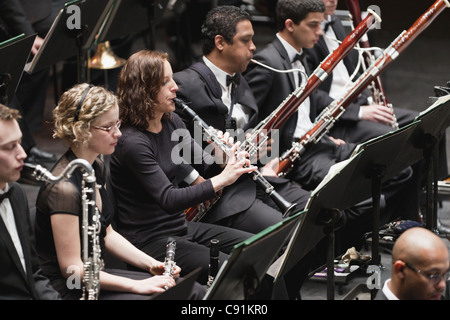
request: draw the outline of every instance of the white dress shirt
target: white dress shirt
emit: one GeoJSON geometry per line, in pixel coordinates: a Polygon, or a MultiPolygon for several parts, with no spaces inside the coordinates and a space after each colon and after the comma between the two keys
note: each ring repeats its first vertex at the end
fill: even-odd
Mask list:
{"type": "MultiPolygon", "coordinates": [[[[294,132],[294,137],[299,138],[312,128],[313,124],[310,119],[310,100],[308,96],[303,102],[298,109],[298,115],[296,128],[294,132]]],[[[294,59],[297,54],[302,54],[299,52],[280,36],[277,34],[278,39],[280,40],[288,54],[290,61],[294,59]]],[[[292,62],[292,67],[295,69],[299,69],[305,72],[305,69],[301,62],[297,60],[298,61],[292,62]]],[[[301,72],[297,71],[294,71],[295,73],[294,79],[297,87],[299,86],[298,80],[301,72]]],[[[304,75],[301,75],[302,83],[303,85],[307,80],[304,75]]]]}
{"type": "MultiPolygon", "coordinates": [[[[221,87],[222,91],[222,95],[221,100],[228,108],[229,111],[231,107],[231,88],[232,84],[227,86],[226,81],[226,76],[230,74],[228,74],[216,66],[209,60],[203,55],[203,60],[205,64],[209,67],[215,76],[221,87]]],[[[249,108],[238,103],[235,103],[233,107],[232,113],[232,117],[236,120],[236,127],[239,129],[243,129],[248,122],[250,112],[249,108]]]]}

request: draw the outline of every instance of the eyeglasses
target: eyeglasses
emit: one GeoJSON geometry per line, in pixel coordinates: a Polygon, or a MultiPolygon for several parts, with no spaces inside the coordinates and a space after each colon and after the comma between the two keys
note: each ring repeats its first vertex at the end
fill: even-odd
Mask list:
{"type": "Polygon", "coordinates": [[[119,129],[121,125],[121,120],[119,120],[113,125],[108,127],[102,126],[93,126],[94,129],[97,129],[105,131],[109,133],[114,129],[119,129]]]}
{"type": "Polygon", "coordinates": [[[446,271],[442,274],[436,274],[438,273],[432,274],[430,274],[416,268],[409,264],[410,263],[405,262],[405,265],[412,270],[422,275],[428,279],[433,285],[438,285],[444,278],[444,281],[446,281],[450,280],[449,273],[450,273],[450,269],[446,271]]]}

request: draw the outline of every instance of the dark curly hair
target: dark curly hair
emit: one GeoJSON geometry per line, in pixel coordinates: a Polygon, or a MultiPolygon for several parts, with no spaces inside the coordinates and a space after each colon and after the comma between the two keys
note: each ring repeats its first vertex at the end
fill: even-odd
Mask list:
{"type": "Polygon", "coordinates": [[[202,50],[204,55],[209,54],[215,46],[215,37],[220,34],[228,44],[232,44],[232,40],[236,33],[236,27],[237,23],[243,20],[250,20],[250,13],[235,6],[218,6],[208,12],[201,29],[202,50]]]}

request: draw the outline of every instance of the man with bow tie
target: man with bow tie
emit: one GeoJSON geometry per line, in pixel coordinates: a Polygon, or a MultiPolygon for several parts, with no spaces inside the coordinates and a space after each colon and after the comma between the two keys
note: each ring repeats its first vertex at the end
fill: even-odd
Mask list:
{"type": "MultiPolygon", "coordinates": [[[[414,111],[395,107],[395,118],[391,108],[374,102],[368,89],[366,89],[359,96],[330,130],[330,135],[348,141],[356,143],[361,143],[378,136],[385,134],[393,129],[391,125],[396,120],[400,127],[412,122],[418,113],[414,111]]],[[[322,0],[325,6],[325,10],[324,21],[322,22],[323,34],[312,48],[305,49],[306,60],[309,66],[310,70],[314,70],[325,58],[339,46],[340,41],[344,40],[347,34],[342,23],[335,14],[338,2],[338,0],[322,0]]],[[[325,91],[334,99],[340,99],[352,86],[353,82],[358,78],[361,73],[359,70],[353,78],[358,62],[359,56],[357,50],[352,50],[334,69],[332,73],[320,84],[319,89],[325,91]]]]}
{"type": "MultiPolygon", "coordinates": [[[[204,55],[201,60],[184,70],[173,74],[179,88],[177,96],[188,103],[191,108],[209,125],[223,132],[229,131],[239,137],[245,132],[257,124],[258,110],[252,93],[245,79],[241,74],[246,68],[256,48],[252,40],[254,34],[248,13],[235,6],[221,6],[211,11],[202,28],[203,50],[204,55]]],[[[205,222],[223,224],[250,232],[256,233],[282,220],[282,212],[263,191],[252,181],[250,175],[245,175],[238,182],[225,189],[220,200],[204,218],[205,222]]],[[[304,191],[288,180],[275,177],[269,177],[275,188],[287,201],[298,204],[298,212],[304,207],[309,196],[309,192],[304,191]]],[[[191,133],[195,137],[193,121],[182,112],[178,111],[191,133]]]]}
{"type": "MultiPolygon", "coordinates": [[[[255,99],[245,79],[241,74],[246,68],[256,48],[252,40],[254,33],[249,14],[245,11],[235,6],[219,6],[209,12],[202,27],[203,56],[200,61],[185,69],[174,74],[174,79],[178,86],[177,97],[183,100],[210,126],[223,132],[229,131],[237,137],[243,138],[243,134],[258,124],[258,110],[255,99]]],[[[252,180],[250,175],[244,175],[232,185],[224,189],[221,198],[204,217],[202,221],[231,227],[257,233],[274,224],[281,221],[283,213],[270,197],[259,187],[252,180]]],[[[287,201],[297,204],[295,213],[302,210],[305,206],[310,194],[288,179],[270,176],[261,165],[261,172],[278,193],[287,201]]],[[[195,138],[195,126],[192,120],[182,112],[177,111],[195,138]]],[[[295,299],[299,291],[299,285],[295,284],[291,299],[295,299]]],[[[291,283],[303,280],[297,276],[307,274],[299,271],[291,283]]]]}
{"type": "Polygon", "coordinates": [[[16,181],[20,178],[20,173],[27,155],[20,144],[22,136],[17,120],[19,116],[18,111],[0,104],[0,226],[0,300],[49,300],[60,299],[59,295],[51,286],[47,278],[42,275],[34,246],[27,196],[16,181]]]}

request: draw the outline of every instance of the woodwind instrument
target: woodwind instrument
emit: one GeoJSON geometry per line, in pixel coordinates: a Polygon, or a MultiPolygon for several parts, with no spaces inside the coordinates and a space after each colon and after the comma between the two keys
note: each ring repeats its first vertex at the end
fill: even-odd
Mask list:
{"type": "Polygon", "coordinates": [[[374,12],[370,10],[367,16],[342,42],[334,51],[329,54],[310,76],[304,86],[300,86],[293,92],[268,116],[257,125],[253,130],[249,138],[244,141],[239,148],[239,150],[246,150],[252,157],[258,150],[270,137],[271,130],[280,128],[298,109],[306,99],[331,73],[336,66],[354,47],[363,36],[375,22],[375,20],[381,21],[381,18],[374,12]]]}
{"type": "Polygon", "coordinates": [[[69,163],[59,176],[53,176],[50,171],[40,165],[34,165],[26,163],[24,164],[33,169],[33,176],[39,181],[44,181],[52,183],[57,183],[65,178],[69,178],[75,169],[79,167],[83,168],[82,193],[82,256],[84,267],[84,271],[82,285],[82,295],[81,300],[97,300],[100,292],[100,285],[99,272],[103,269],[104,265],[101,255],[101,250],[99,236],[101,229],[100,215],[96,203],[96,179],[94,170],[88,161],[81,159],[75,159],[69,163]]]}
{"type": "Polygon", "coordinates": [[[209,272],[207,284],[207,289],[209,289],[212,285],[217,274],[219,270],[219,240],[213,238],[210,242],[210,257],[209,272]]]}
{"type": "MultiPolygon", "coordinates": [[[[387,99],[383,85],[380,76],[377,76],[368,86],[372,98],[374,103],[376,104],[385,106],[391,109],[394,119],[391,125],[394,129],[398,129],[399,127],[393,108],[393,106],[387,99]]],[[[359,4],[359,0],[346,0],[347,6],[351,15],[352,20],[354,25],[358,25],[362,20],[360,8],[359,4]]],[[[368,50],[364,50],[362,53],[363,57],[362,66],[365,71],[375,60],[374,53],[368,50]]],[[[359,44],[362,48],[367,49],[371,48],[367,34],[360,40],[359,44]]]]}
{"type": "MultiPolygon", "coordinates": [[[[185,103],[181,99],[175,98],[174,101],[176,106],[193,120],[201,126],[208,140],[214,143],[223,152],[227,155],[229,155],[230,149],[219,137],[216,129],[208,125],[185,103]]],[[[297,204],[293,204],[284,199],[274,188],[258,170],[247,173],[252,176],[252,180],[268,194],[281,210],[284,217],[290,214],[297,204]]],[[[189,221],[199,221],[213,205],[212,203],[208,210],[201,211],[194,207],[189,208],[186,212],[186,219],[189,221]]]]}
{"type": "Polygon", "coordinates": [[[446,0],[437,0],[425,13],[421,15],[407,31],[403,31],[390,45],[376,61],[371,65],[367,69],[357,80],[352,87],[342,98],[334,100],[317,118],[310,130],[306,133],[297,141],[293,143],[291,149],[287,150],[280,158],[277,167],[273,168],[276,173],[280,176],[286,175],[290,170],[296,160],[300,158],[305,151],[307,146],[318,142],[330,129],[350,104],[373,80],[377,76],[405,50],[420,33],[428,27],[431,23],[446,7],[450,7],[450,2],[446,0]]]}
{"type": "MultiPolygon", "coordinates": [[[[175,238],[169,237],[166,244],[166,254],[164,264],[164,270],[163,275],[167,275],[173,278],[174,269],[176,264],[175,261],[175,256],[176,242],[175,238]]],[[[166,291],[168,288],[166,285],[164,288],[166,291]]]]}

